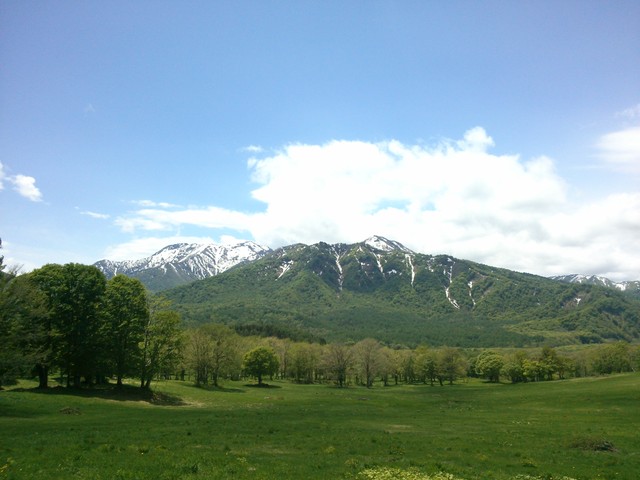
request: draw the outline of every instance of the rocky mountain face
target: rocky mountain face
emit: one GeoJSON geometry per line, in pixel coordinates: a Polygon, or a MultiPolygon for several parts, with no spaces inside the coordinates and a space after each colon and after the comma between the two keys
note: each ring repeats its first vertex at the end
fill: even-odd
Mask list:
{"type": "Polygon", "coordinates": [[[640,338],[640,302],[617,290],[584,283],[565,283],[538,276],[501,269],[444,255],[427,255],[414,252],[397,242],[380,237],[372,237],[363,242],[352,244],[336,244],[292,245],[268,252],[259,258],[218,275],[164,292],[182,312],[187,323],[196,324],[214,320],[259,331],[267,327],[285,332],[309,335],[334,341],[346,341],[372,337],[389,343],[476,346],[558,345],[599,342],[620,339],[632,341],[640,338]]]}
{"type": "Polygon", "coordinates": [[[93,264],[104,273],[107,278],[111,278],[117,274],[121,274],[140,279],[150,291],[158,291],[217,275],[241,263],[256,260],[266,254],[271,250],[251,242],[242,242],[234,245],[196,244],[181,243],[167,246],[149,257],[132,261],[118,261],[102,260],[93,264]]]}

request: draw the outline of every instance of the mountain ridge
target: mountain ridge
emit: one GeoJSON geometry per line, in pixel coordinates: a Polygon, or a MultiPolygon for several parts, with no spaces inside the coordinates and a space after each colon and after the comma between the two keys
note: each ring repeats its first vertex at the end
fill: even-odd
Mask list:
{"type": "Polygon", "coordinates": [[[103,259],[93,264],[109,279],[117,274],[121,273],[141,280],[150,291],[158,291],[217,275],[241,263],[254,260],[269,252],[270,249],[249,241],[246,241],[231,245],[184,243],[179,243],[166,246],[152,255],[138,260],[114,261],[103,259]]]}
{"type": "Polygon", "coordinates": [[[629,281],[615,282],[605,277],[597,275],[570,274],[568,275],[560,275],[549,277],[554,280],[569,283],[587,284],[596,285],[617,289],[621,291],[626,292],[640,299],[640,281],[629,281]]]}
{"type": "Polygon", "coordinates": [[[588,284],[570,284],[531,274],[511,271],[445,255],[428,255],[414,252],[397,242],[376,236],[355,244],[329,244],[322,242],[311,245],[296,244],[273,250],[256,260],[238,265],[215,277],[211,277],[163,292],[179,309],[188,323],[197,324],[213,321],[256,329],[267,325],[300,332],[335,341],[354,341],[369,336],[390,343],[415,344],[419,343],[476,346],[558,345],[623,340],[633,341],[640,338],[640,303],[616,290],[588,284]]]}

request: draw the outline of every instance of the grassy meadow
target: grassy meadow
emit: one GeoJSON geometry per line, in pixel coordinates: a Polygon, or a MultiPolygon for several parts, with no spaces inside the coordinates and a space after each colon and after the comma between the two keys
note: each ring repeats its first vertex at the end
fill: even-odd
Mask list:
{"type": "Polygon", "coordinates": [[[445,472],[458,479],[510,479],[514,478],[637,479],[640,473],[640,374],[521,384],[491,384],[476,380],[449,386],[414,385],[338,388],[327,385],[301,385],[273,380],[267,389],[227,381],[222,389],[200,389],[186,382],[170,381],[155,384],[153,398],[141,398],[134,387],[122,393],[96,389],[84,391],[56,388],[44,393],[31,388],[36,385],[25,381],[0,393],[0,479],[255,479],[426,478],[427,474],[445,472]]]}

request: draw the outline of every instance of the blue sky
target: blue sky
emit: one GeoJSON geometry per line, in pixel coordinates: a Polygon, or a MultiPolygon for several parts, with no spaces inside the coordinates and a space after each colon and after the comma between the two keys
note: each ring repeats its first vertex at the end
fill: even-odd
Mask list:
{"type": "Polygon", "coordinates": [[[567,273],[602,274],[616,280],[640,279],[640,5],[635,1],[451,1],[249,1],[227,2],[189,1],[0,1],[0,233],[6,263],[29,270],[42,264],[140,258],[176,241],[234,242],[245,238],[273,248],[295,242],[357,242],[377,233],[424,253],[441,253],[543,275],[567,273]]]}

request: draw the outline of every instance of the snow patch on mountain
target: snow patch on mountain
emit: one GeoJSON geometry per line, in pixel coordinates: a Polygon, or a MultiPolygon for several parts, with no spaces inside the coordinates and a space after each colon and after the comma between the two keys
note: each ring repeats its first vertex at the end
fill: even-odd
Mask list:
{"type": "Polygon", "coordinates": [[[362,242],[367,246],[375,250],[386,252],[390,252],[395,250],[399,250],[408,253],[414,253],[409,249],[407,248],[399,242],[387,239],[384,237],[375,235],[362,242]]]}
{"type": "Polygon", "coordinates": [[[569,275],[552,276],[551,279],[568,283],[575,283],[597,285],[613,288],[624,291],[631,287],[637,288],[639,282],[635,281],[615,282],[605,277],[594,275],[571,274],[569,275]]]}
{"type": "Polygon", "coordinates": [[[102,260],[94,264],[98,268],[109,278],[120,273],[131,276],[137,276],[145,272],[157,270],[166,274],[170,270],[182,278],[193,280],[202,279],[219,274],[240,263],[255,260],[271,250],[253,242],[247,241],[232,245],[179,243],[167,246],[149,257],[137,260],[121,261],[102,260]]]}

